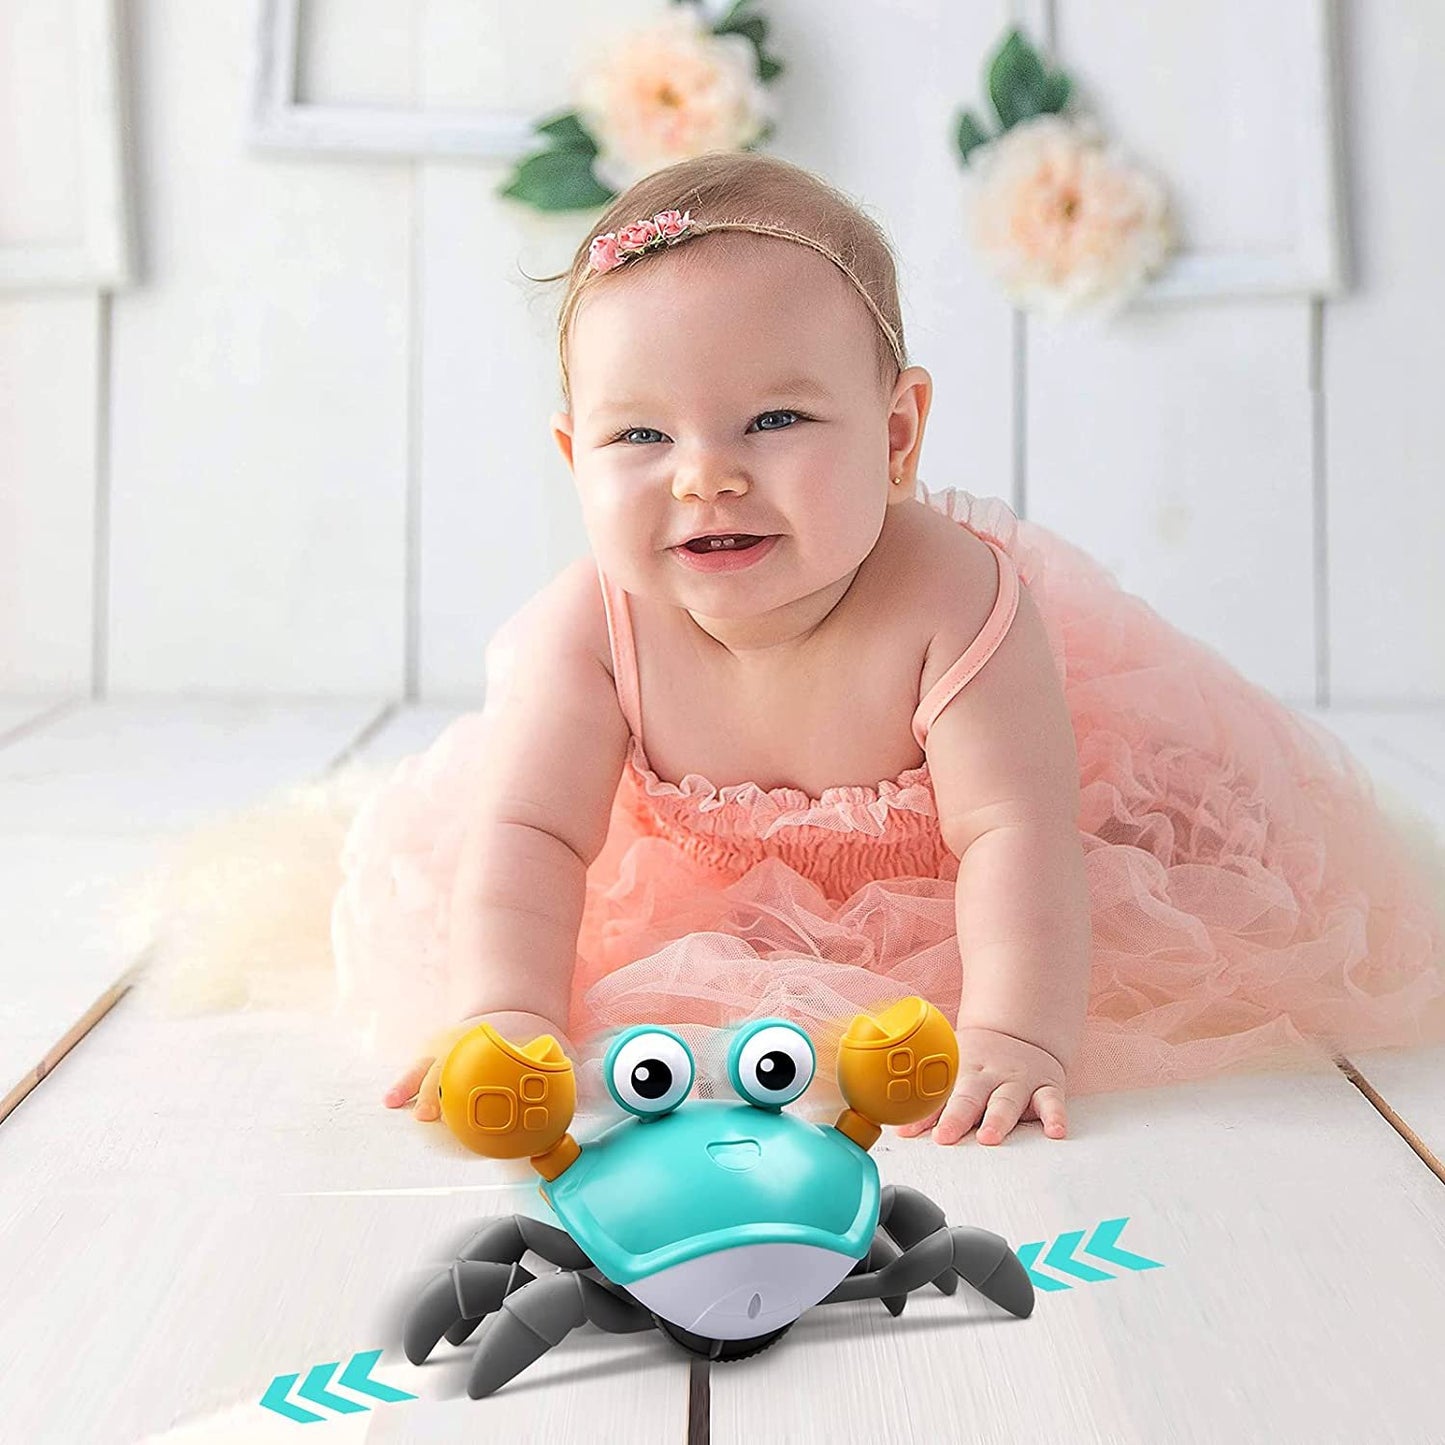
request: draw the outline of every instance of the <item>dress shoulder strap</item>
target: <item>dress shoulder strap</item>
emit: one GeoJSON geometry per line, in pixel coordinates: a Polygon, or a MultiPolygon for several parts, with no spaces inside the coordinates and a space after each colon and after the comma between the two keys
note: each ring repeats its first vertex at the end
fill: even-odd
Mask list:
{"type": "Polygon", "coordinates": [[[998,586],[994,606],[977,636],[922,699],[913,719],[913,733],[920,747],[926,747],[927,734],[937,717],[994,653],[1006,635],[1017,611],[1020,585],[1016,566],[1008,553],[988,538],[983,538],[995,555],[998,572],[998,586]]]}
{"type": "Polygon", "coordinates": [[[614,677],[621,709],[633,734],[640,742],[642,737],[639,679],[630,604],[628,594],[604,574],[599,563],[597,568],[606,614],[614,677]]]}

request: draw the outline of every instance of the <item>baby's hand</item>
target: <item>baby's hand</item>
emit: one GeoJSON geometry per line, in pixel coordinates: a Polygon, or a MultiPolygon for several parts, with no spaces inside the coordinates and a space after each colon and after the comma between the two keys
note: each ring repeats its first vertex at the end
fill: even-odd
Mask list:
{"type": "Polygon", "coordinates": [[[384,1103],[391,1108],[399,1108],[415,1100],[414,1117],[422,1121],[434,1121],[440,1118],[438,1083],[442,1063],[456,1042],[480,1022],[490,1023],[509,1042],[524,1044],[547,1033],[557,1039],[563,1051],[570,1057],[574,1053],[564,1033],[556,1025],[538,1015],[521,1011],[501,1011],[470,1017],[436,1034],[428,1045],[429,1051],[417,1059],[384,1094],[384,1103]]]}
{"type": "Polygon", "coordinates": [[[981,1028],[959,1028],[959,1071],[951,1097],[943,1107],[924,1119],[898,1128],[901,1137],[916,1137],[937,1123],[933,1138],[941,1145],[955,1144],[980,1119],[976,1140],[981,1144],[999,1144],[1021,1117],[1041,1119],[1047,1136],[1061,1139],[1065,1135],[1064,1068],[1054,1056],[1038,1046],[997,1031],[981,1028]]]}

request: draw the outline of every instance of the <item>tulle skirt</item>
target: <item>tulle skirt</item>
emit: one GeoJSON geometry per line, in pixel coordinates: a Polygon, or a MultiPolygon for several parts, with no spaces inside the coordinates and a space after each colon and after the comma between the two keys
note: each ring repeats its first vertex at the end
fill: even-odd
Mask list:
{"type": "MultiPolygon", "coordinates": [[[[1395,802],[1387,814],[1362,768],[1334,735],[1248,681],[1217,653],[1173,627],[1080,551],[1043,527],[1017,519],[1004,503],[951,489],[927,501],[1009,550],[1043,617],[1077,737],[1082,800],[1078,824],[1090,891],[1093,939],[1088,1014],[1068,1083],[1072,1095],[1185,1081],[1237,1070],[1320,1066],[1346,1050],[1445,1041],[1445,960],[1439,836],[1395,802]]],[[[805,1025],[820,1048],[818,1103],[831,1108],[831,1044],[852,1015],[918,992],[955,1017],[961,985],[953,858],[929,876],[877,878],[843,899],[829,898],[805,873],[771,856],[738,877],[720,877],[650,828],[636,788],[624,774],[604,849],[589,870],[569,1021],[586,1097],[599,1098],[598,1061],[612,1029],[647,1021],[677,1027],[698,1057],[701,1094],[728,1094],[723,1058],[732,1027],[753,1017],[783,1016],[805,1025]]],[[[459,718],[427,752],[405,761],[363,806],[347,838],[331,928],[344,1002],[404,1062],[433,1030],[455,1021],[463,984],[447,972],[449,889],[490,723],[485,712],[459,718]]]]}

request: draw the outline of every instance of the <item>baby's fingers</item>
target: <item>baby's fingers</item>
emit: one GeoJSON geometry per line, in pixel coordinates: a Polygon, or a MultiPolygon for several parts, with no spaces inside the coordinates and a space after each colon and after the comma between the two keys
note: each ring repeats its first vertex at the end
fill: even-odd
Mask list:
{"type": "Polygon", "coordinates": [[[384,1094],[384,1103],[389,1107],[394,1108],[404,1106],[417,1096],[419,1086],[435,1060],[430,1056],[419,1058],[384,1094]]]}
{"type": "Polygon", "coordinates": [[[1064,1138],[1067,1133],[1067,1119],[1063,1093],[1057,1086],[1043,1085],[1034,1092],[1032,1102],[1047,1136],[1053,1138],[1064,1138]]]}
{"type": "Polygon", "coordinates": [[[898,1131],[899,1137],[908,1138],[916,1137],[929,1131],[938,1120],[942,1112],[942,1105],[940,1108],[933,1111],[927,1118],[899,1126],[898,1131]]]}
{"type": "Polygon", "coordinates": [[[416,1105],[413,1111],[415,1118],[422,1121],[436,1121],[440,1116],[440,1108],[438,1090],[441,1060],[434,1060],[427,1071],[418,1090],[416,1105]]]}

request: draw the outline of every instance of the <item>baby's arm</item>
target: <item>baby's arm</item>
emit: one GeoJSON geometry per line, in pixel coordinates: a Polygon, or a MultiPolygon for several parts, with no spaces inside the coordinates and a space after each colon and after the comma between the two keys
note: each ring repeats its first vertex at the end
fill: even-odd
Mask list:
{"type": "MultiPolygon", "coordinates": [[[[1089,897],[1077,824],[1080,794],[1076,745],[1070,718],[1039,613],[1025,587],[1009,632],[988,662],[940,714],[929,731],[927,751],[943,835],[960,862],[956,886],[957,931],[963,968],[959,1027],[962,1064],[958,1086],[935,1137],[953,1143],[982,1115],[981,1142],[998,1142],[1032,1104],[1050,1134],[1064,1133],[1063,1082],[1078,1049],[1088,998],[1091,934],[1089,897]]],[[[917,1134],[933,1120],[908,1130],[917,1134]]]]}
{"type": "MultiPolygon", "coordinates": [[[[595,564],[587,557],[564,572],[507,625],[488,649],[487,755],[477,796],[463,804],[471,816],[452,895],[449,964],[460,1022],[446,1036],[457,1036],[483,1017],[518,1043],[550,1031],[566,1049],[570,994],[588,868],[604,845],[629,731],[592,635],[600,600],[595,564]]],[[[437,1118],[434,1081],[439,1065],[430,1057],[418,1088],[417,1117],[437,1118]]],[[[386,1099],[391,1104],[410,1079],[404,1075],[386,1099]]]]}

